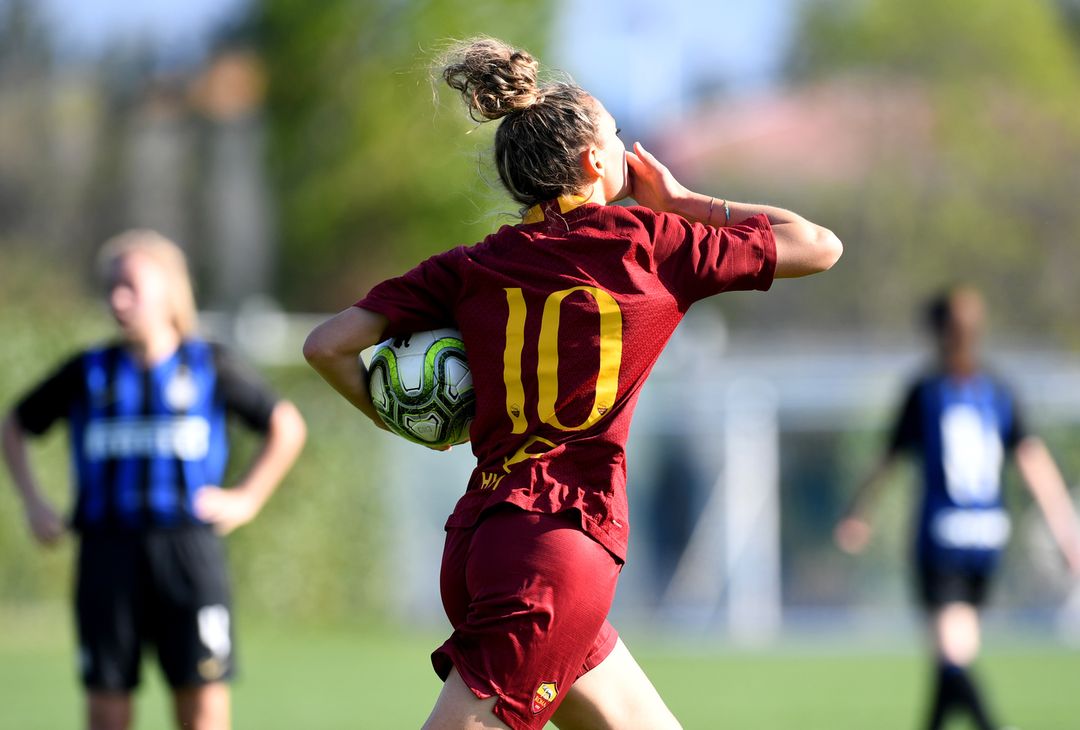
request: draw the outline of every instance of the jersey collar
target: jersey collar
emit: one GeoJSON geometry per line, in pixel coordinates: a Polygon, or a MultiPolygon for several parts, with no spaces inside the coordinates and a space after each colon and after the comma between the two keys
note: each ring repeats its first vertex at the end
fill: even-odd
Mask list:
{"type": "Polygon", "coordinates": [[[523,216],[522,222],[527,225],[541,222],[545,220],[545,210],[551,210],[557,205],[561,213],[565,215],[588,202],[588,197],[581,195],[562,195],[552,201],[547,201],[533,206],[527,210],[523,216]]]}

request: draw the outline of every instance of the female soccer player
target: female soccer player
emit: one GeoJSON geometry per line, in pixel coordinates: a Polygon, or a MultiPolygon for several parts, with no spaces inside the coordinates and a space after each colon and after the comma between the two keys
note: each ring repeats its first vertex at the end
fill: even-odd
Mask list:
{"type": "Polygon", "coordinates": [[[916,379],[909,389],[886,452],[859,487],[846,516],[836,527],[836,540],[841,549],[853,554],[863,551],[872,533],[866,514],[879,487],[905,452],[921,457],[924,482],[915,542],[915,562],[919,593],[929,619],[936,660],[936,688],[926,727],[940,729],[954,708],[968,713],[981,730],[996,729],[969,668],[978,654],[980,639],[979,612],[1011,529],[1004,505],[1001,481],[1005,455],[1012,454],[1023,479],[1041,509],[1072,572],[1080,576],[1080,533],[1065,483],[1042,440],[1026,432],[1015,399],[999,380],[987,373],[980,362],[979,345],[984,319],[984,303],[977,291],[961,286],[938,296],[928,308],[928,324],[937,344],[938,362],[934,371],[916,379]]]}
{"type": "Polygon", "coordinates": [[[378,424],[357,353],[384,338],[450,325],[461,329],[478,399],[470,440],[478,464],[449,521],[441,575],[442,598],[454,633],[432,656],[434,669],[446,681],[425,728],[541,728],[551,717],[560,728],[673,728],[679,725],[606,620],[626,550],[628,530],[624,450],[632,411],[642,384],[683,314],[694,301],[725,290],[768,289],[774,277],[795,277],[828,269],[842,253],[834,234],[784,209],[731,202],[688,191],[640,145],[626,153],[614,120],[598,100],[573,83],[538,83],[535,59],[492,38],[461,43],[451,54],[443,74],[477,120],[502,120],[495,136],[495,160],[502,183],[524,210],[521,224],[502,228],[479,243],[434,256],[401,277],[382,282],[356,304],[315,328],[303,348],[310,363],[336,390],[378,424]],[[609,206],[631,194],[643,207],[609,206]]]}
{"type": "Polygon", "coordinates": [[[93,730],[123,730],[132,723],[131,691],[138,685],[141,654],[145,644],[153,644],[172,692],[177,726],[202,730],[222,730],[230,726],[228,679],[234,671],[229,590],[224,549],[219,536],[253,519],[296,459],[305,438],[305,422],[292,404],[276,398],[256,376],[238,364],[227,352],[196,337],[196,313],[183,252],[174,244],[151,231],[130,231],[107,242],[100,255],[110,307],[121,332],[118,341],[77,354],[25,396],[3,422],[3,455],[24,503],[30,530],[46,546],[60,539],[67,527],[40,489],[29,460],[25,436],[42,434],[58,419],[68,420],[76,485],[71,526],[81,537],[75,598],[82,678],[87,694],[87,727],[93,730]],[[249,427],[264,434],[263,447],[236,487],[220,489],[228,455],[226,416],[237,415],[249,427]]]}

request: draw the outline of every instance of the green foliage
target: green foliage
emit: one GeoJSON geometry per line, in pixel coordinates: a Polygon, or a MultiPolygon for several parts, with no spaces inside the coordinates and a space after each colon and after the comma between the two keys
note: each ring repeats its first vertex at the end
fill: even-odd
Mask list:
{"type": "MultiPolygon", "coordinates": [[[[904,324],[911,305],[933,290],[955,279],[969,280],[991,293],[991,308],[1006,330],[1057,337],[1061,342],[1080,342],[1080,327],[1070,314],[1080,306],[1080,291],[1074,286],[1075,254],[1080,227],[1080,209],[1075,204],[1080,154],[1080,71],[1076,46],[1051,3],[996,0],[955,2],[871,0],[861,2],[824,0],[804,4],[789,64],[790,76],[807,85],[829,78],[861,79],[864,89],[914,91],[911,119],[930,118],[926,139],[883,158],[866,177],[843,189],[807,191],[804,197],[818,219],[835,228],[847,244],[845,259],[829,276],[834,289],[851,293],[841,310],[858,314],[847,321],[891,325],[904,324]],[[868,282],[873,282],[874,298],[863,295],[868,282]]],[[[893,122],[898,130],[912,128],[910,118],[893,122]]]]}
{"type": "MultiPolygon", "coordinates": [[[[382,463],[378,451],[367,438],[377,433],[359,414],[306,367],[277,368],[267,373],[277,391],[297,404],[308,422],[308,441],[297,464],[255,521],[239,529],[228,540],[238,607],[258,616],[313,623],[355,620],[383,614],[391,608],[386,596],[383,497],[380,491],[382,463]]],[[[245,467],[258,441],[252,434],[234,428],[231,475],[245,467]]]]}
{"type": "MultiPolygon", "coordinates": [[[[0,407],[5,415],[17,397],[56,367],[79,347],[106,336],[111,330],[105,307],[89,305],[73,278],[44,263],[41,258],[25,254],[21,248],[4,248],[4,264],[0,269],[0,353],[0,407]]],[[[36,546],[22,516],[21,507],[5,470],[0,479],[0,582],[3,598],[9,600],[59,599],[67,596],[71,550],[67,543],[54,550],[43,551],[36,546]]],[[[66,505],[69,494],[68,450],[62,429],[56,429],[35,445],[35,463],[42,487],[55,504],[66,505]]]]}
{"type": "Polygon", "coordinates": [[[800,76],[813,76],[856,68],[927,79],[942,83],[981,81],[993,86],[1020,88],[1050,97],[1066,97],[1069,90],[1077,90],[1078,78],[1077,57],[1052,3],[1042,1],[1018,3],[1001,0],[962,0],[955,2],[876,0],[819,0],[803,4],[802,24],[793,54],[793,70],[800,76]]]}
{"type": "Polygon", "coordinates": [[[265,0],[255,6],[254,36],[268,67],[270,83],[267,103],[272,177],[279,204],[283,267],[282,294],[291,305],[336,310],[358,298],[370,285],[452,245],[474,242],[491,230],[490,204],[494,193],[476,174],[476,152],[489,144],[490,132],[466,137],[473,126],[450,93],[434,103],[430,65],[439,46],[447,39],[488,33],[539,52],[540,29],[546,27],[547,4],[524,0],[424,2],[330,0],[314,4],[292,0],[265,0]]]}

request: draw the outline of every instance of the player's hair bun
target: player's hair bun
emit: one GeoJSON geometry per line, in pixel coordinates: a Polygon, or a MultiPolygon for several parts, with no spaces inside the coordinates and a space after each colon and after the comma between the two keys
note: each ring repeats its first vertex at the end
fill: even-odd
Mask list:
{"type": "Polygon", "coordinates": [[[497,39],[481,37],[463,41],[450,48],[444,57],[442,76],[448,85],[461,93],[468,107],[470,115],[476,121],[495,120],[514,112],[526,109],[542,101],[543,93],[537,77],[538,63],[527,51],[515,49],[497,39]]]}
{"type": "Polygon", "coordinates": [[[489,37],[479,37],[455,43],[439,58],[434,67],[450,87],[461,93],[472,119],[478,122],[501,119],[494,134],[494,159],[501,181],[513,199],[521,203],[523,212],[533,205],[565,195],[581,193],[592,183],[581,162],[581,152],[598,139],[598,104],[585,90],[560,75],[541,83],[538,77],[538,63],[529,53],[489,37]]]}

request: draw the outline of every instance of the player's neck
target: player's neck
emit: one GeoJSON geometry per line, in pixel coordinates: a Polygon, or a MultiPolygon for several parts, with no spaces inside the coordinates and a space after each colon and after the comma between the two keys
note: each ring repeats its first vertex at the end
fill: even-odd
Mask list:
{"type": "Polygon", "coordinates": [[[945,361],[944,366],[945,372],[951,377],[958,380],[962,380],[970,378],[976,375],[979,370],[979,364],[977,358],[964,357],[962,358],[952,358],[945,361]]]}
{"type": "Polygon", "coordinates": [[[127,344],[127,349],[139,363],[145,367],[151,367],[160,363],[172,356],[180,346],[181,338],[179,334],[175,329],[170,327],[155,331],[137,339],[129,340],[127,344]]]}
{"type": "Polygon", "coordinates": [[[585,190],[580,196],[575,196],[582,199],[581,204],[590,203],[595,203],[601,205],[608,205],[608,201],[606,193],[604,189],[604,182],[603,178],[597,178],[590,188],[585,190]]]}

